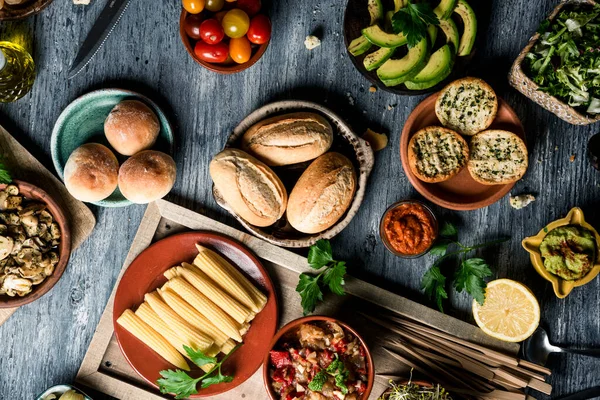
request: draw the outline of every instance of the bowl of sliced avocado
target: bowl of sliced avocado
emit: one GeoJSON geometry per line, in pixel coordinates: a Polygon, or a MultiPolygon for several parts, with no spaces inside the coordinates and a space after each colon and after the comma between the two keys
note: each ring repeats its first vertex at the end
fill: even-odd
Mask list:
{"type": "Polygon", "coordinates": [[[477,17],[467,0],[348,0],[344,18],[344,40],[350,58],[357,69],[370,81],[379,88],[401,95],[417,95],[437,91],[451,80],[455,79],[472,59],[477,31],[477,17]]]}

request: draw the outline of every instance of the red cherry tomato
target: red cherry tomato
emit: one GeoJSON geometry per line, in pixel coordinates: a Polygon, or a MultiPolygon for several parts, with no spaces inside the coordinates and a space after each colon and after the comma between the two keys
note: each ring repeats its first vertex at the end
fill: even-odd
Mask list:
{"type": "Polygon", "coordinates": [[[244,36],[239,38],[232,38],[230,41],[230,47],[229,52],[231,57],[236,63],[241,64],[246,63],[250,59],[252,51],[251,44],[247,38],[244,36]]]}
{"type": "Polygon", "coordinates": [[[250,22],[249,29],[247,33],[247,37],[252,43],[261,45],[268,42],[271,36],[271,24],[269,18],[264,15],[260,14],[252,18],[250,22]]]}
{"type": "Polygon", "coordinates": [[[194,52],[198,58],[204,61],[212,63],[222,63],[226,61],[228,57],[229,51],[229,47],[226,43],[222,42],[217,44],[208,44],[202,41],[198,41],[195,46],[194,52]]]}
{"type": "Polygon", "coordinates": [[[196,40],[200,39],[200,26],[203,21],[202,17],[199,15],[189,14],[186,18],[184,22],[184,29],[187,35],[191,38],[196,40]]]}
{"type": "Polygon", "coordinates": [[[203,41],[209,44],[216,44],[222,41],[225,35],[224,29],[218,21],[214,18],[210,18],[203,21],[200,26],[200,35],[203,41]]]}
{"type": "Polygon", "coordinates": [[[238,0],[237,3],[237,7],[244,11],[251,17],[255,15],[260,11],[261,7],[261,0],[238,0]]]}

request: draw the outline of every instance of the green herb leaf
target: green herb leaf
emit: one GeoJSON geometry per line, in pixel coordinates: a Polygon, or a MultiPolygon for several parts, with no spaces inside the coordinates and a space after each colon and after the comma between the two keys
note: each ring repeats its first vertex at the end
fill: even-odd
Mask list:
{"type": "Polygon", "coordinates": [[[327,366],[326,371],[332,375],[334,375],[339,371],[344,369],[344,364],[342,360],[341,361],[336,353],[335,355],[336,359],[332,361],[328,367],[327,366]]]}
{"type": "Polygon", "coordinates": [[[448,247],[450,243],[449,241],[442,239],[436,242],[432,247],[429,252],[430,255],[437,256],[443,256],[446,254],[448,247]]]}
{"type": "Polygon", "coordinates": [[[545,33],[548,29],[550,25],[550,21],[547,19],[541,23],[537,31],[537,32],[541,34],[545,33]]]}
{"type": "Polygon", "coordinates": [[[205,378],[202,380],[201,387],[203,389],[215,384],[222,383],[227,383],[232,381],[234,376],[222,375],[221,371],[219,366],[216,375],[205,378]]]}
{"type": "Polygon", "coordinates": [[[196,365],[200,367],[209,364],[217,364],[217,357],[210,357],[206,355],[201,351],[196,351],[192,348],[185,345],[183,347],[186,352],[190,358],[196,365]]]}
{"type": "Polygon", "coordinates": [[[455,276],[455,287],[458,292],[465,290],[479,303],[483,305],[485,298],[485,290],[487,285],[484,279],[492,275],[492,272],[486,262],[480,258],[472,258],[463,261],[455,276]]]}
{"type": "Polygon", "coordinates": [[[332,293],[342,296],[345,295],[345,291],[343,287],[345,283],[344,277],[346,273],[346,269],[345,262],[337,262],[334,266],[329,268],[324,274],[323,279],[324,282],[329,288],[332,293]]]}
{"type": "Polygon", "coordinates": [[[436,266],[432,266],[423,276],[421,285],[425,292],[431,299],[435,300],[437,305],[441,312],[443,312],[443,300],[449,298],[445,289],[446,277],[442,274],[440,269],[436,266]]]}
{"type": "Polygon", "coordinates": [[[304,273],[300,275],[300,279],[298,284],[295,290],[300,293],[301,299],[301,303],[303,310],[304,315],[311,314],[314,310],[318,301],[323,301],[323,294],[319,285],[319,281],[320,275],[316,277],[311,276],[304,273]]]}
{"type": "Polygon", "coordinates": [[[308,258],[308,262],[311,267],[315,269],[319,269],[333,261],[332,254],[332,250],[330,242],[322,239],[317,241],[315,245],[311,246],[309,251],[308,258]]]}
{"type": "Polygon", "coordinates": [[[9,184],[12,182],[12,178],[10,172],[1,159],[0,160],[0,184],[9,184]]]}
{"type": "Polygon", "coordinates": [[[159,372],[163,378],[158,379],[157,383],[161,392],[165,394],[169,393],[173,393],[176,395],[175,399],[182,399],[198,393],[196,387],[197,384],[202,378],[193,379],[187,373],[181,370],[164,370],[159,372]]]}
{"type": "Polygon", "coordinates": [[[328,377],[326,373],[323,371],[319,371],[313,378],[311,382],[309,383],[308,388],[313,391],[317,391],[317,392],[322,390],[324,385],[327,381],[328,377]]]}
{"type": "Polygon", "coordinates": [[[424,2],[414,4],[409,1],[407,6],[401,9],[392,16],[392,28],[397,33],[402,33],[406,36],[408,47],[411,48],[417,45],[427,34],[427,28],[429,24],[435,25],[439,25],[439,21],[433,10],[429,4],[424,2]]]}
{"type": "Polygon", "coordinates": [[[447,221],[445,221],[439,233],[441,237],[453,240],[457,240],[458,231],[456,227],[451,223],[447,221]]]}
{"type": "Polygon", "coordinates": [[[335,380],[336,386],[341,389],[340,390],[343,394],[347,394],[348,392],[348,388],[345,382],[348,378],[349,374],[349,371],[344,369],[344,370],[339,373],[335,376],[335,380]]]}

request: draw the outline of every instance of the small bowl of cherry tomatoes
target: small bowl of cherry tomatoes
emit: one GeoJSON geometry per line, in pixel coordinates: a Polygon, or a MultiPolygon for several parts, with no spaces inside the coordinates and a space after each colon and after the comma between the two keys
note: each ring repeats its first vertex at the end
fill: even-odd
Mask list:
{"type": "Polygon", "coordinates": [[[266,50],[271,36],[271,23],[269,18],[260,12],[262,7],[261,0],[182,0],[183,8],[180,19],[180,32],[181,38],[188,52],[196,62],[209,70],[225,74],[236,73],[246,69],[255,64],[262,56],[266,50]]]}

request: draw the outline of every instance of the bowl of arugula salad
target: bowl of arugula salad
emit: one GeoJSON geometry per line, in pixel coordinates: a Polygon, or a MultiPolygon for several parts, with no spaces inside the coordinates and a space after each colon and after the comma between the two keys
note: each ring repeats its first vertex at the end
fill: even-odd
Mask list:
{"type": "Polygon", "coordinates": [[[535,102],[567,122],[578,125],[587,125],[600,120],[600,6],[591,0],[566,1],[557,6],[547,20],[542,22],[537,32],[530,40],[513,64],[509,77],[511,85],[535,102]]]}

